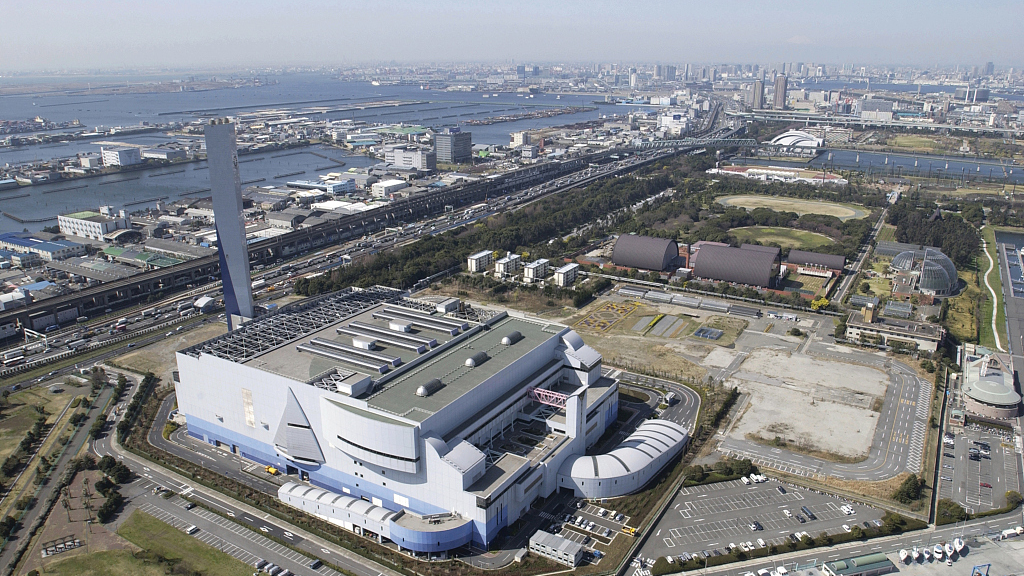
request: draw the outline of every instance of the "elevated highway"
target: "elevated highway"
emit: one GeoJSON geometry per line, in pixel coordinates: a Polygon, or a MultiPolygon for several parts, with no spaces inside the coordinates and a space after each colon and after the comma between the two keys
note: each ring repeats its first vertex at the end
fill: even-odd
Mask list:
{"type": "MultiPolygon", "coordinates": [[[[363,236],[398,224],[411,222],[426,216],[443,213],[446,207],[455,208],[510,194],[546,181],[586,169],[592,164],[608,163],[615,155],[634,151],[630,149],[613,149],[560,161],[555,161],[522,168],[508,173],[463,185],[441,188],[395,201],[385,206],[354,215],[340,216],[307,228],[303,228],[272,238],[251,243],[249,247],[250,263],[265,264],[276,260],[363,236]]],[[[137,304],[155,295],[167,296],[174,292],[197,287],[216,280],[219,276],[219,261],[215,254],[166,268],[146,271],[131,277],[101,284],[83,290],[41,300],[26,307],[0,312],[0,333],[5,333],[18,324],[40,331],[53,324],[65,324],[80,316],[94,316],[108,309],[137,304]]],[[[688,149],[677,144],[660,154],[602,175],[608,177],[634,170],[674,152],[688,149]]]]}

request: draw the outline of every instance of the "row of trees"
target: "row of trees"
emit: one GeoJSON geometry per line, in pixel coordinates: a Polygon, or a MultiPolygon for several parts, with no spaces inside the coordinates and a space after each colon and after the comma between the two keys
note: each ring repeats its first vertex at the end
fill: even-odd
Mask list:
{"type": "MultiPolygon", "coordinates": [[[[573,244],[560,243],[560,238],[582,225],[634,204],[669,187],[673,181],[665,175],[645,179],[619,178],[596,183],[583,189],[565,192],[542,200],[517,211],[503,213],[473,227],[421,239],[397,252],[379,254],[363,263],[334,271],[331,275],[297,280],[294,287],[296,294],[311,295],[334,291],[349,286],[383,285],[403,288],[437,272],[461,266],[468,254],[485,249],[501,251],[529,252],[530,257],[559,257],[565,248],[573,249],[573,244]]],[[[586,238],[576,237],[578,247],[586,246],[586,238]]]]}

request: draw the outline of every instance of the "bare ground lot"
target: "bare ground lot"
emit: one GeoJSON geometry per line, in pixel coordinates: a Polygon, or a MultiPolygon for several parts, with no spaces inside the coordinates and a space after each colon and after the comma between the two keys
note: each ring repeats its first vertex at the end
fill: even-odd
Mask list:
{"type": "MultiPolygon", "coordinates": [[[[823,360],[807,356],[769,349],[757,349],[747,358],[727,385],[734,385],[751,396],[749,405],[729,434],[740,439],[756,437],[773,439],[777,436],[787,442],[807,449],[830,453],[846,458],[857,458],[867,455],[879,415],[871,409],[877,397],[884,397],[888,376],[883,372],[862,366],[823,360]]],[[[717,364],[727,363],[727,355],[719,354],[722,358],[708,356],[717,364]]]]}
{"type": "Polygon", "coordinates": [[[119,357],[115,360],[118,365],[141,372],[153,372],[165,383],[172,382],[171,373],[176,367],[175,352],[182,349],[205,341],[225,333],[227,329],[226,324],[219,322],[212,322],[192,330],[173,331],[173,334],[154,343],[119,357]]]}

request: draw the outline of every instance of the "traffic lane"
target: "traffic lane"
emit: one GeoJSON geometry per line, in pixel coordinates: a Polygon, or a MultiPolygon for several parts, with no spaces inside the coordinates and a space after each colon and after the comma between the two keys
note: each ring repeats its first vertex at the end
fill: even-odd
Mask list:
{"type": "Polygon", "coordinates": [[[199,493],[189,493],[187,497],[195,500],[238,523],[245,525],[260,533],[278,538],[291,544],[298,544],[305,541],[302,537],[275,523],[272,516],[265,514],[261,516],[255,516],[221,501],[209,498],[199,493]]]}
{"type": "MultiPolygon", "coordinates": [[[[232,530],[222,524],[216,516],[211,516],[204,510],[196,508],[190,511],[183,508],[173,499],[169,500],[158,496],[142,498],[137,504],[140,510],[156,517],[160,520],[180,529],[184,526],[194,525],[200,530],[193,536],[207,544],[215,545],[215,542],[205,542],[209,539],[203,533],[215,536],[254,557],[263,559],[294,572],[307,570],[311,560],[289,550],[280,548],[270,541],[263,541],[254,537],[257,533],[247,533],[243,531],[232,530]]],[[[251,562],[255,558],[240,554],[251,562]]]]}

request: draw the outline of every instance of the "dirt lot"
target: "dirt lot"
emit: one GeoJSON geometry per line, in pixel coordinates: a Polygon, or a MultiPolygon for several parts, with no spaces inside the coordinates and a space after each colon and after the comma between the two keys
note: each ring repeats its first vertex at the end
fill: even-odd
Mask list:
{"type": "MultiPolygon", "coordinates": [[[[867,455],[879,414],[871,410],[876,397],[883,397],[889,377],[883,372],[862,366],[823,360],[797,354],[769,349],[758,349],[751,353],[728,383],[751,395],[750,404],[730,432],[733,437],[746,438],[750,435],[770,439],[779,436],[788,443],[849,458],[867,455]]],[[[727,364],[729,359],[725,353],[710,359],[717,365],[727,364]]]]}
{"type": "Polygon", "coordinates": [[[148,346],[136,350],[114,359],[118,365],[142,372],[150,371],[160,377],[163,383],[172,383],[171,372],[176,368],[175,357],[175,352],[225,333],[227,329],[226,324],[219,322],[212,322],[192,330],[175,331],[172,336],[160,340],[148,346]]]}
{"type": "Polygon", "coordinates": [[[637,368],[656,370],[661,374],[678,378],[689,378],[702,379],[706,373],[705,369],[683,357],[676,348],[675,344],[658,344],[647,338],[639,336],[605,335],[588,332],[583,335],[584,341],[601,354],[605,364],[628,369],[637,368]]]}
{"type": "Polygon", "coordinates": [[[62,504],[58,503],[49,515],[40,535],[26,556],[26,561],[22,567],[26,571],[34,569],[41,570],[45,567],[69,558],[95,552],[110,550],[139,550],[136,546],[107,529],[104,525],[97,523],[87,523],[91,513],[85,507],[86,501],[83,496],[84,479],[88,478],[91,505],[94,511],[103,503],[102,495],[97,494],[93,486],[103,475],[98,471],[95,470],[77,474],[68,490],[70,508],[66,511],[62,504]],[[81,547],[43,559],[41,555],[41,547],[44,543],[68,537],[82,541],[81,547]]]}

